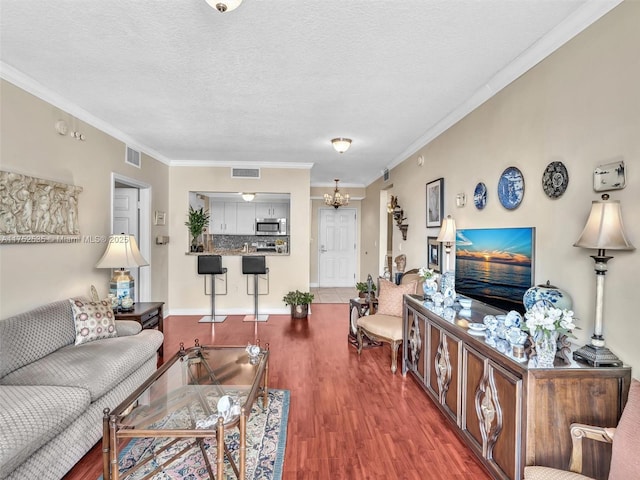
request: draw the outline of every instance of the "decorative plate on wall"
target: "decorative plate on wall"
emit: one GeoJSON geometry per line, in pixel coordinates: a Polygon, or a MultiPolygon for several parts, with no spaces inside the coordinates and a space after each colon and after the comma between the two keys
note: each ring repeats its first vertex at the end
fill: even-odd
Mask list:
{"type": "Polygon", "coordinates": [[[523,175],[519,169],[515,167],[508,167],[501,175],[498,185],[498,196],[501,203],[504,207],[510,210],[517,208],[521,202],[524,196],[524,189],[525,187],[523,175]]]}
{"type": "Polygon", "coordinates": [[[547,165],[542,177],[542,184],[545,194],[550,198],[559,198],[566,190],[569,180],[568,171],[562,162],[558,161],[554,161],[547,165]]]}
{"type": "Polygon", "coordinates": [[[486,206],[487,196],[487,190],[486,186],[483,182],[479,182],[476,186],[474,192],[474,203],[477,209],[482,210],[486,206]]]}

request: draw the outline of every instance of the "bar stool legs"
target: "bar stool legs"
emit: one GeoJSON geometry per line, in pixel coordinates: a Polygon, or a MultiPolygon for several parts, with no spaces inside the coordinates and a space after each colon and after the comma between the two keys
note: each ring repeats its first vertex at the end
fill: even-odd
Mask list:
{"type": "Polygon", "coordinates": [[[226,315],[215,315],[215,305],[216,289],[215,285],[216,281],[216,275],[225,274],[225,286],[227,269],[222,267],[220,255],[200,255],[198,258],[198,274],[210,274],[211,278],[211,315],[203,316],[199,321],[199,323],[221,323],[226,319],[226,315]]]}
{"type": "MultiPolygon", "coordinates": [[[[263,314],[259,314],[258,302],[259,288],[259,275],[268,275],[268,268],[266,268],[266,261],[264,256],[244,256],[242,259],[242,266],[243,274],[249,275],[253,275],[254,279],[254,315],[245,315],[243,321],[247,321],[264,322],[268,320],[268,315],[263,314]]],[[[247,291],[248,289],[248,281],[247,283],[247,291]]]]}

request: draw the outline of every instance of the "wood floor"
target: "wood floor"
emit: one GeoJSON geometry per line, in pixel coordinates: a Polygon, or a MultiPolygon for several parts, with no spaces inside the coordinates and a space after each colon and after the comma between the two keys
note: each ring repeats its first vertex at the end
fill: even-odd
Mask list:
{"type": "MultiPolygon", "coordinates": [[[[244,345],[259,338],[262,345],[268,342],[271,349],[269,387],[291,390],[291,398],[283,480],[370,479],[463,479],[486,480],[490,477],[412,378],[390,373],[390,351],[388,345],[363,351],[361,357],[347,341],[348,323],[348,304],[314,304],[308,320],[293,320],[288,316],[272,316],[265,323],[243,322],[241,316],[230,317],[222,324],[200,324],[195,316],[172,316],[164,320],[165,354],[177,351],[181,342],[190,347],[196,337],[201,344],[244,345]]],[[[65,480],[95,480],[101,473],[101,452],[98,444],[65,476],[65,480]]]]}

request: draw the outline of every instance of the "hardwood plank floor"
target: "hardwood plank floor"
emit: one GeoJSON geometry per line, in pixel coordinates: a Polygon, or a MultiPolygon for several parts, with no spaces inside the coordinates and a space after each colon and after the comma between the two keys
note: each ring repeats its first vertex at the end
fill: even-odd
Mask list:
{"type": "MultiPolygon", "coordinates": [[[[315,304],[308,320],[293,319],[283,315],[272,315],[265,323],[243,322],[241,316],[232,316],[220,324],[198,324],[199,316],[172,316],[164,320],[165,355],[178,351],[180,341],[191,347],[196,337],[201,344],[242,345],[260,339],[262,345],[268,342],[271,350],[269,380],[269,387],[291,390],[291,398],[283,480],[365,479],[464,479],[485,480],[491,477],[460,440],[436,407],[412,378],[390,373],[390,351],[388,345],[366,350],[359,357],[355,348],[347,344],[348,304],[315,304]]],[[[65,480],[95,480],[101,473],[101,452],[99,443],[65,476],[65,480]]]]}

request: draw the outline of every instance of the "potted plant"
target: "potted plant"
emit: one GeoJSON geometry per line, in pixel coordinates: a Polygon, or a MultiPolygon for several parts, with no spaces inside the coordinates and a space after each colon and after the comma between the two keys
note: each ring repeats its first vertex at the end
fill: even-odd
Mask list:
{"type": "Polygon", "coordinates": [[[309,304],[314,300],[314,295],[308,292],[302,292],[298,290],[289,292],[282,298],[286,306],[291,306],[291,314],[292,318],[306,318],[308,315],[308,310],[309,304]]]}
{"type": "MultiPolygon", "coordinates": [[[[361,298],[365,298],[368,292],[368,286],[367,282],[357,282],[355,286],[359,293],[359,297],[361,298]]],[[[375,297],[376,285],[377,284],[373,283],[371,285],[372,296],[375,297]]]]}
{"type": "Polygon", "coordinates": [[[192,238],[190,250],[194,252],[198,251],[198,237],[202,234],[209,222],[210,216],[209,212],[202,207],[196,210],[190,204],[188,214],[188,221],[184,223],[188,228],[192,238]]]}

